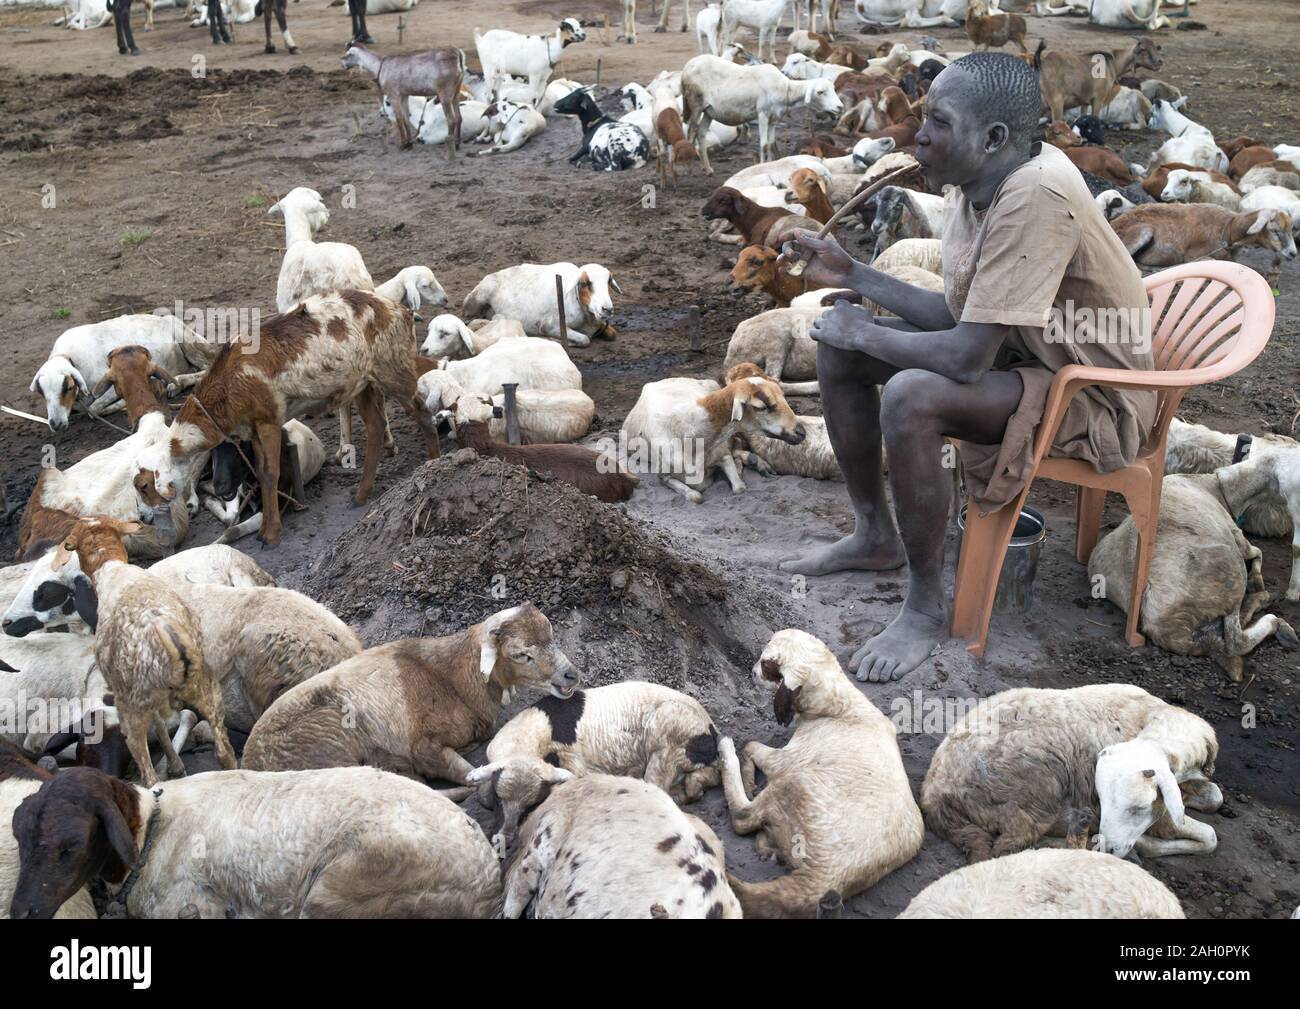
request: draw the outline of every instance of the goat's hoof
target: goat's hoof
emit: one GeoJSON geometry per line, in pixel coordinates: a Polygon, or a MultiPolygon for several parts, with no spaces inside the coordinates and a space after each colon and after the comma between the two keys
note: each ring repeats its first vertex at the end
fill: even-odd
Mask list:
{"type": "Polygon", "coordinates": [[[299,48],[294,46],[287,47],[290,54],[299,54],[299,48]]]}
{"type": "Polygon", "coordinates": [[[131,47],[130,52],[130,56],[137,56],[141,55],[141,51],[136,47],[131,47]]]}
{"type": "Polygon", "coordinates": [[[657,26],[652,30],[656,33],[666,33],[666,27],[662,26],[657,26]]]}
{"type": "Polygon", "coordinates": [[[276,54],[276,47],[272,44],[267,44],[264,50],[266,54],[276,54]]]}
{"type": "Polygon", "coordinates": [[[126,55],[128,51],[125,46],[119,46],[118,49],[120,55],[126,55]]]}
{"type": "Polygon", "coordinates": [[[266,551],[274,550],[278,548],[280,544],[279,535],[272,540],[264,539],[261,543],[261,550],[266,551]]]}

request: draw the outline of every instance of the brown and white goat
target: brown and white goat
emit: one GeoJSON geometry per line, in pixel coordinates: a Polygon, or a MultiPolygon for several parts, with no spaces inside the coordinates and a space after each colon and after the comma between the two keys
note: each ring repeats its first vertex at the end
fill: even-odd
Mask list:
{"type": "Polygon", "coordinates": [[[355,400],[365,425],[367,440],[363,475],[355,496],[356,504],[365,503],[373,487],[384,439],[384,396],[395,399],[420,426],[430,458],[438,457],[437,429],[417,396],[417,357],[413,318],[409,308],[370,292],[354,290],[307,298],[290,312],[274,316],[262,326],[257,342],[235,341],[224,348],[162,438],[156,438],[136,457],[137,487],[169,502],[178,493],[177,465],[200,452],[208,451],[228,437],[253,441],[264,510],[260,539],[268,545],[278,544],[282,532],[278,495],[282,427],[286,421],[307,411],[332,410],[355,400]]]}
{"type": "Polygon", "coordinates": [[[655,131],[661,181],[661,185],[667,185],[665,170],[670,175],[675,186],[677,178],[675,169],[678,163],[698,160],[698,153],[686,137],[681,117],[675,107],[668,107],[659,113],[655,122],[655,131]]]}
{"type": "Polygon", "coordinates": [[[792,173],[790,179],[790,191],[785,198],[787,203],[798,203],[804,207],[807,217],[822,224],[828,223],[835,212],[827,191],[827,185],[825,177],[812,169],[802,168],[792,173]]]}
{"type": "Polygon", "coordinates": [[[806,283],[800,278],[791,276],[776,266],[780,253],[768,246],[748,246],[741,252],[730,275],[734,290],[765,293],[773,299],[773,308],[787,308],[791,300],[804,292],[806,283]]]}
{"type": "Polygon", "coordinates": [[[810,230],[808,218],[780,208],[764,207],[751,200],[735,189],[723,186],[714,191],[702,209],[700,215],[709,220],[725,219],[741,234],[746,245],[767,245],[778,248],[795,231],[810,230]]]}
{"type": "Polygon", "coordinates": [[[174,385],[175,379],[164,369],[153,361],[151,354],[146,348],[132,345],[114,349],[107,356],[108,370],[91,391],[91,396],[98,399],[111,385],[125,405],[129,424],[134,429],[140,418],[146,413],[163,410],[161,395],[167,386],[174,385]]]}

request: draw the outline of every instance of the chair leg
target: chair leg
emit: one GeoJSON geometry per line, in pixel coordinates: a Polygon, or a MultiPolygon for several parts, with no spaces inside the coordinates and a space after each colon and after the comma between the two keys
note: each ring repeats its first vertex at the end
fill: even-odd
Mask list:
{"type": "Polygon", "coordinates": [[[1076,542],[1076,559],[1081,563],[1086,565],[1098,541],[1101,517],[1104,509],[1106,494],[1105,489],[1091,488],[1080,485],[1076,489],[1076,513],[1075,520],[1076,542]]]}
{"type": "Polygon", "coordinates": [[[1134,647],[1140,647],[1145,644],[1145,637],[1138,630],[1143,595],[1147,586],[1149,569],[1156,543],[1162,482],[1161,475],[1157,474],[1146,500],[1134,500],[1126,498],[1138,536],[1129,598],[1130,602],[1125,634],[1127,642],[1134,647]]]}
{"type": "Polygon", "coordinates": [[[967,642],[967,650],[978,657],[983,657],[991,614],[1004,557],[1028,488],[1016,500],[994,513],[981,517],[968,505],[965,527],[954,585],[950,636],[967,642]]]}

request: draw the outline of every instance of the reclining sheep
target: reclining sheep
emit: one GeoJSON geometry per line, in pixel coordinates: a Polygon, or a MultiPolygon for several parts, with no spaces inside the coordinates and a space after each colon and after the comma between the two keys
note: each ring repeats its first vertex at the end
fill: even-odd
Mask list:
{"type": "MultiPolygon", "coordinates": [[[[1300,648],[1300,641],[1289,624],[1270,613],[1251,625],[1256,613],[1270,599],[1262,578],[1262,551],[1249,542],[1234,519],[1252,497],[1251,485],[1265,481],[1271,457],[1264,455],[1210,474],[1172,475],[1163,480],[1156,540],[1148,571],[1148,584],[1142,600],[1139,627],[1157,646],[1180,655],[1208,655],[1236,682],[1243,678],[1243,657],[1274,633],[1288,649],[1300,648]]],[[[1089,578],[1101,583],[1105,597],[1126,613],[1130,612],[1132,574],[1138,536],[1131,516],[1098,543],[1088,561],[1089,578]]]]}
{"type": "Polygon", "coordinates": [[[1181,919],[1185,917],[1177,898],[1163,883],[1129,861],[1091,850],[1028,850],[962,867],[943,876],[916,895],[898,919],[1181,919]]]}
{"type": "Polygon", "coordinates": [[[500,877],[496,859],[477,825],[451,802],[420,784],[365,766],[269,775],[233,770],[171,782],[161,791],[130,785],[89,768],[71,768],[56,775],[22,803],[12,820],[21,864],[11,911],[15,918],[48,918],[87,881],[102,880],[132,918],[224,918],[487,917],[500,897],[500,877]],[[196,857],[195,839],[203,840],[202,857],[196,857]]]}
{"type": "Polygon", "coordinates": [[[667,687],[643,681],[630,681],[579,691],[563,701],[549,696],[515,716],[496,734],[486,749],[487,763],[467,776],[470,783],[480,783],[479,795],[486,805],[501,803],[504,841],[510,843],[525,812],[537,805],[544,786],[591,773],[636,776],[664,790],[678,803],[697,801],[706,789],[718,785],[717,733],[707,712],[695,699],[667,687]]]}
{"type": "Polygon", "coordinates": [[[253,770],[289,770],[369,764],[423,780],[444,779],[464,785],[474,768],[456,750],[485,741],[502,706],[515,691],[534,690],[566,698],[576,689],[580,674],[555,643],[549,620],[528,603],[500,612],[460,632],[442,637],[406,639],[372,648],[287,691],[257,720],[243,752],[243,767],[253,770]]]}
{"type": "Polygon", "coordinates": [[[561,337],[559,310],[556,291],[556,276],[560,277],[568,342],[578,346],[586,346],[593,337],[613,338],[617,333],[610,322],[613,310],[611,290],[622,295],[622,290],[608,269],[592,262],[582,266],[566,262],[547,265],[525,263],[489,274],[480,281],[465,299],[462,310],[464,318],[503,318],[519,320],[529,335],[539,337],[561,337]]]}
{"type": "Polygon", "coordinates": [[[517,852],[505,871],[502,917],[519,919],[530,906],[533,918],[741,918],[741,907],[726,879],[723,846],[712,830],[699,819],[681,811],[664,791],[637,779],[599,774],[582,777],[556,786],[522,824],[517,852]]]}
{"type": "Polygon", "coordinates": [[[1123,857],[1135,848],[1143,856],[1214,852],[1218,840],[1213,828],[1185,816],[1184,807],[1213,813],[1222,803],[1221,791],[1209,780],[1219,748],[1214,729],[1201,718],[1128,684],[1098,684],[1065,690],[1015,688],[982,700],[940,741],[922,785],[921,805],[928,828],[957,845],[972,862],[1021,851],[1049,837],[1065,837],[1067,847],[1086,847],[1090,833],[1100,825],[1100,849],[1123,857]]]}
{"type": "Polygon", "coordinates": [[[511,337],[523,338],[527,335],[522,325],[518,320],[499,318],[489,320],[477,319],[468,325],[452,313],[443,313],[430,321],[425,339],[420,348],[421,355],[431,358],[456,360],[475,356],[504,338],[511,337]]]}
{"type": "Polygon", "coordinates": [[[768,643],[754,669],[756,683],[774,692],[774,715],[783,726],[799,718],[793,738],[780,749],[749,741],[739,758],[729,737],[720,741],[723,786],[734,829],[740,834],[757,834],[756,847],[762,857],[774,853],[793,870],[777,880],[751,883],[728,877],[748,917],[814,917],[821,896],[833,889],[846,898],[866,889],[916,855],[924,838],[924,826],[904,771],[893,724],[850,682],[826,644],[801,630],[780,630],[768,643]],[[756,768],[768,778],[765,788],[751,801],[756,768]]]}
{"type": "MultiPolygon", "coordinates": [[[[1300,443],[1283,435],[1265,434],[1253,438],[1247,459],[1224,476],[1232,484],[1246,484],[1237,494],[1243,500],[1234,512],[1243,531],[1249,535],[1273,538],[1292,537],[1293,563],[1285,599],[1292,601],[1300,600],[1300,509],[1300,443]]],[[[1234,464],[1237,436],[1220,432],[1198,424],[1187,424],[1174,417],[1169,428],[1166,449],[1165,473],[1210,473],[1234,464]]]]}

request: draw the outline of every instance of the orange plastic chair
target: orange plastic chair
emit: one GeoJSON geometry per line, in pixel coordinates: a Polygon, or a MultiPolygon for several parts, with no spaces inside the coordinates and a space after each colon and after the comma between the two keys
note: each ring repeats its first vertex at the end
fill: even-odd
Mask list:
{"type": "Polygon", "coordinates": [[[1217,381],[1244,369],[1261,353],[1271,334],[1276,310],[1269,284],[1256,272],[1233,262],[1188,263],[1145,278],[1145,285],[1151,300],[1152,350],[1156,371],[1132,371],[1071,365],[1059,370],[1053,381],[1035,443],[1033,473],[1018,498],[998,511],[982,517],[969,505],[954,586],[951,635],[966,641],[969,652],[983,656],[999,576],[1010,539],[1033,479],[1042,477],[1076,485],[1076,558],[1086,564],[1096,544],[1107,490],[1123,495],[1139,532],[1125,639],[1136,648],[1146,641],[1137,629],[1142,600],[1155,543],[1169,425],[1187,389],[1217,381]],[[1156,419],[1133,464],[1116,472],[1100,473],[1089,463],[1047,456],[1072,397],[1089,384],[1157,393],[1156,419]]]}

